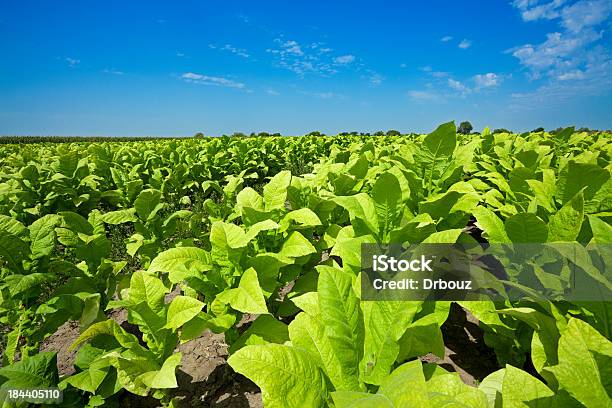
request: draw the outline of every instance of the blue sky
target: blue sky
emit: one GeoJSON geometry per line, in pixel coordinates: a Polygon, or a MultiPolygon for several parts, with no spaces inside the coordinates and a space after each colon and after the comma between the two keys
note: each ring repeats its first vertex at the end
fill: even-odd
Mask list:
{"type": "Polygon", "coordinates": [[[139,135],[180,136],[202,131],[207,134],[260,131],[300,134],[313,130],[328,132],[397,129],[403,131],[431,131],[439,122],[470,120],[477,130],[487,126],[524,131],[540,126],[548,128],[570,125],[612,129],[612,0],[429,1],[425,2],[355,1],[311,2],[263,1],[55,1],[5,0],[0,3],[0,134],[77,135],[139,135]]]}

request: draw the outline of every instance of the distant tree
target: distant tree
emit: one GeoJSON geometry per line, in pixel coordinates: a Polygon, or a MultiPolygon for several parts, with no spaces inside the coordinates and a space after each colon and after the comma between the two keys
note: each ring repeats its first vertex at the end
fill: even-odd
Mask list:
{"type": "Polygon", "coordinates": [[[320,137],[325,135],[319,131],[311,131],[305,136],[320,137]]]}
{"type": "Polygon", "coordinates": [[[267,132],[259,132],[257,136],[260,137],[270,137],[270,134],[267,132]]]}
{"type": "Polygon", "coordinates": [[[542,127],[539,127],[537,128],[533,130],[532,129],[532,133],[536,133],[543,132],[546,130],[542,127]]]}
{"type": "Polygon", "coordinates": [[[396,130],[392,129],[390,131],[389,129],[386,133],[387,136],[400,136],[401,134],[402,133],[396,130]]]}
{"type": "Polygon", "coordinates": [[[385,134],[385,132],[383,131],[377,131],[372,135],[377,136],[384,136],[385,134]]]}
{"type": "Polygon", "coordinates": [[[466,134],[470,134],[473,129],[473,128],[472,124],[468,121],[464,121],[463,123],[462,121],[457,129],[457,133],[466,134]]]}
{"type": "Polygon", "coordinates": [[[279,137],[283,136],[281,134],[277,132],[278,133],[274,133],[270,136],[275,137],[279,137]]]}
{"type": "Polygon", "coordinates": [[[247,135],[241,132],[234,132],[232,135],[232,137],[239,138],[246,138],[247,136],[247,135]]]}
{"type": "Polygon", "coordinates": [[[593,131],[586,127],[582,127],[580,128],[579,129],[575,131],[579,133],[586,132],[588,132],[586,133],[593,131]]]}
{"type": "Polygon", "coordinates": [[[512,133],[511,131],[504,128],[497,128],[499,129],[494,129],[492,133],[494,134],[503,133],[512,133]]]}
{"type": "Polygon", "coordinates": [[[563,127],[559,127],[549,132],[552,134],[554,134],[558,133],[564,129],[563,127]]]}
{"type": "Polygon", "coordinates": [[[204,138],[205,136],[202,132],[198,132],[192,137],[197,138],[204,138]]]}

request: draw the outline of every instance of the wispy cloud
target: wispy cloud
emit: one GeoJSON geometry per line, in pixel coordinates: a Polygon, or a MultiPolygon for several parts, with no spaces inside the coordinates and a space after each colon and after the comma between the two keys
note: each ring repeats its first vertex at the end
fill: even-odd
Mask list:
{"type": "Polygon", "coordinates": [[[209,48],[213,49],[217,49],[221,51],[226,51],[241,57],[245,58],[249,58],[250,56],[246,49],[240,48],[238,48],[230,44],[224,44],[223,46],[219,46],[215,44],[209,44],[209,48]]]}
{"type": "Polygon", "coordinates": [[[246,84],[222,77],[211,76],[190,72],[188,72],[181,75],[181,79],[185,80],[186,82],[206,85],[219,86],[240,89],[246,89],[246,84]]]}
{"type": "Polygon", "coordinates": [[[332,92],[323,92],[303,91],[299,91],[301,94],[321,99],[334,99],[338,98],[341,99],[345,97],[343,95],[332,92]]]}
{"type": "Polygon", "coordinates": [[[552,81],[586,80],[588,75],[597,75],[604,82],[612,73],[603,73],[599,70],[589,68],[589,64],[598,63],[603,66],[611,60],[608,50],[599,44],[604,32],[596,28],[607,20],[612,12],[612,3],[608,0],[580,0],[568,5],[566,1],[556,0],[542,3],[536,0],[519,0],[512,4],[519,10],[524,21],[533,21],[541,19],[559,20],[560,30],[546,34],[546,40],[538,44],[525,44],[506,50],[518,59],[520,64],[527,69],[529,78],[538,79],[545,77],[552,81]]]}
{"type": "Polygon", "coordinates": [[[368,76],[368,80],[371,86],[377,86],[381,84],[384,80],[385,78],[380,74],[376,72],[372,71],[368,71],[369,75],[368,76]]]}
{"type": "Polygon", "coordinates": [[[459,81],[455,80],[451,78],[448,78],[447,82],[449,87],[454,90],[460,92],[458,93],[464,94],[469,92],[469,89],[464,84],[459,81]]]}
{"type": "Polygon", "coordinates": [[[185,57],[186,55],[185,53],[181,52],[176,52],[175,56],[176,55],[178,57],[185,57]]]}
{"type": "Polygon", "coordinates": [[[348,54],[348,55],[339,56],[334,58],[334,61],[336,64],[343,65],[349,64],[355,61],[355,56],[353,55],[348,54]]]}
{"type": "Polygon", "coordinates": [[[119,75],[125,75],[125,72],[118,70],[114,68],[109,68],[111,69],[104,69],[103,72],[108,74],[119,75]]]}
{"type": "Polygon", "coordinates": [[[467,39],[463,39],[458,45],[459,48],[462,49],[466,49],[470,47],[471,47],[472,43],[471,41],[467,39]]]}
{"type": "Polygon", "coordinates": [[[448,35],[443,37],[440,40],[440,41],[445,42],[451,41],[453,38],[454,37],[448,35]]]}
{"type": "Polygon", "coordinates": [[[279,96],[281,94],[277,91],[272,89],[267,89],[265,92],[269,95],[275,96],[279,96]]]}
{"type": "Polygon", "coordinates": [[[501,81],[501,77],[494,73],[488,73],[484,74],[478,74],[472,77],[473,82],[474,81],[476,89],[489,88],[495,87],[499,85],[501,81]]]}
{"type": "Polygon", "coordinates": [[[312,43],[304,46],[294,40],[286,40],[278,38],[273,41],[278,45],[274,48],[270,48],[266,50],[267,52],[275,57],[277,66],[290,70],[300,76],[308,74],[312,74],[324,76],[329,76],[338,72],[337,68],[341,65],[328,55],[326,48],[321,47],[321,43],[312,43]]]}
{"type": "Polygon", "coordinates": [[[75,67],[81,63],[81,60],[79,59],[68,57],[67,57],[63,59],[68,65],[68,66],[72,68],[75,67]]]}

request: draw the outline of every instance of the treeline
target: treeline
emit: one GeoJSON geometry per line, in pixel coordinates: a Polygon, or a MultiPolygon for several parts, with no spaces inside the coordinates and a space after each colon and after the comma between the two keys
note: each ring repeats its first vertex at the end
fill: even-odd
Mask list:
{"type": "Polygon", "coordinates": [[[182,139],[185,137],[152,137],[148,136],[140,137],[124,137],[102,136],[0,136],[0,145],[7,144],[23,144],[46,143],[61,143],[84,142],[127,142],[142,141],[161,140],[182,139]]]}

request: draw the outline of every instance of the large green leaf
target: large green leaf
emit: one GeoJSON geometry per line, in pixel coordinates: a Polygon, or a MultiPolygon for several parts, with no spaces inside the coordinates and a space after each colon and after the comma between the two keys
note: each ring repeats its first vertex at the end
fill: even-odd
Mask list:
{"type": "Polygon", "coordinates": [[[303,350],[283,345],[270,344],[266,345],[253,345],[244,347],[228,358],[228,362],[235,371],[247,377],[256,383],[261,388],[264,406],[268,408],[301,408],[324,407],[328,398],[327,379],[312,357],[303,350]]]}
{"type": "Polygon", "coordinates": [[[254,268],[250,268],[242,274],[238,288],[228,289],[218,295],[216,299],[221,302],[228,304],[234,309],[244,313],[265,314],[268,312],[263,292],[258,282],[257,273],[254,268]]]}
{"type": "Polygon", "coordinates": [[[503,407],[514,408],[555,408],[554,393],[542,382],[526,372],[507,364],[505,371],[502,387],[502,391],[503,407]]]}
{"type": "Polygon", "coordinates": [[[546,242],[548,235],[548,229],[545,223],[537,215],[530,213],[519,213],[508,218],[505,222],[505,227],[507,235],[513,243],[541,243],[546,242]]]}
{"type": "Polygon", "coordinates": [[[363,318],[359,304],[359,299],[352,290],[353,278],[351,274],[329,266],[318,266],[317,269],[320,274],[318,282],[318,296],[322,322],[325,328],[325,334],[329,339],[332,349],[339,360],[342,368],[342,376],[357,379],[359,375],[359,365],[363,354],[364,334],[363,318]]]}
{"type": "Polygon", "coordinates": [[[561,389],[565,390],[573,397],[587,407],[601,407],[610,405],[610,399],[608,392],[612,390],[612,343],[583,321],[574,318],[569,321],[566,330],[562,333],[558,348],[558,356],[559,364],[548,368],[555,376],[561,389]]]}
{"type": "Polygon", "coordinates": [[[578,236],[582,225],[584,213],[584,201],[583,192],[581,189],[572,199],[565,203],[561,209],[550,217],[548,226],[549,232],[548,237],[548,241],[555,242],[553,241],[568,242],[575,241],[578,236]]]}
{"type": "Polygon", "coordinates": [[[204,304],[196,299],[188,296],[182,296],[178,295],[172,300],[168,308],[167,315],[167,322],[164,328],[168,328],[176,330],[192,319],[202,311],[204,304]]]}
{"type": "Polygon", "coordinates": [[[200,248],[194,247],[177,247],[162,252],[153,259],[149,267],[149,272],[169,272],[169,278],[171,282],[176,283],[180,282],[190,277],[198,277],[204,272],[211,270],[212,266],[212,262],[210,254],[206,251],[200,248]]]}
{"type": "Polygon", "coordinates": [[[30,225],[29,229],[30,235],[30,241],[31,255],[33,259],[37,259],[46,256],[50,255],[55,248],[55,227],[60,223],[60,217],[54,214],[50,214],[40,218],[30,225]]]}
{"type": "Polygon", "coordinates": [[[285,202],[287,198],[287,189],[291,181],[291,171],[281,171],[272,178],[268,184],[263,187],[263,198],[266,211],[268,211],[285,208],[285,202]]]}

